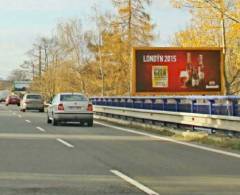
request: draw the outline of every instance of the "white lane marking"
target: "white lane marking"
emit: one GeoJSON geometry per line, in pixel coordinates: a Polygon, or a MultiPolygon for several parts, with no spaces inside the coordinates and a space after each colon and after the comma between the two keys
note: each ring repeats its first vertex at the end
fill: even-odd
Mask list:
{"type": "Polygon", "coordinates": [[[116,129],[122,131],[131,133],[141,135],[150,137],[156,139],[170,142],[187,146],[199,149],[216,153],[233,157],[240,158],[240,154],[235,153],[231,152],[223,151],[224,150],[215,149],[207,147],[194,144],[181,141],[178,141],[170,138],[154,135],[149,133],[139,132],[138,131],[116,126],[110,125],[104,123],[98,122],[93,122],[95,123],[104,126],[116,129]]]}
{"type": "Polygon", "coordinates": [[[20,115],[17,116],[20,118],[22,118],[22,116],[20,115]]]}
{"type": "Polygon", "coordinates": [[[31,123],[31,121],[29,120],[24,120],[28,123],[31,123]]]}
{"type": "Polygon", "coordinates": [[[158,193],[152,190],[144,185],[133,179],[124,174],[119,171],[115,170],[110,170],[110,172],[111,172],[115,175],[121,178],[132,185],[144,192],[149,195],[159,195],[158,193]]]}
{"type": "Polygon", "coordinates": [[[40,127],[37,127],[35,128],[42,132],[46,132],[46,130],[40,127]]]}
{"type": "Polygon", "coordinates": [[[61,143],[70,148],[74,148],[75,147],[71,144],[63,140],[58,138],[57,140],[56,138],[57,141],[61,143]]]}

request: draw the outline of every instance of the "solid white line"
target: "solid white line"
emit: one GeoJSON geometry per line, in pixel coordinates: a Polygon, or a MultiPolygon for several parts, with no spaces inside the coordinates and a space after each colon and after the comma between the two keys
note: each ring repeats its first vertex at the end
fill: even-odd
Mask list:
{"type": "Polygon", "coordinates": [[[46,130],[40,127],[36,127],[36,129],[40,130],[42,132],[46,132],[46,130]]]}
{"type": "Polygon", "coordinates": [[[145,136],[160,140],[165,141],[166,141],[170,142],[187,146],[199,149],[216,153],[233,157],[240,158],[240,154],[229,152],[217,149],[215,149],[207,147],[194,144],[181,141],[178,141],[170,138],[154,135],[149,133],[139,132],[138,131],[116,126],[110,125],[104,123],[98,122],[93,122],[95,123],[104,126],[116,129],[122,131],[131,133],[145,136]]]}
{"type": "Polygon", "coordinates": [[[74,148],[74,146],[67,142],[63,140],[58,138],[59,139],[55,139],[66,146],[70,148],[74,148]]]}
{"type": "Polygon", "coordinates": [[[159,195],[158,193],[145,186],[137,181],[131,178],[124,174],[119,171],[115,170],[110,170],[110,172],[111,172],[117,176],[121,178],[132,185],[136,187],[142,191],[149,195],[159,195]]]}
{"type": "Polygon", "coordinates": [[[28,123],[31,123],[31,121],[29,120],[24,120],[28,123]]]}

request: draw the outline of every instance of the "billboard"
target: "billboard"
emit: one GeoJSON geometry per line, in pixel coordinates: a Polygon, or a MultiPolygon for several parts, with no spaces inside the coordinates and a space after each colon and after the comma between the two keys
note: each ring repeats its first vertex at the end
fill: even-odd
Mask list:
{"type": "Polygon", "coordinates": [[[30,87],[31,81],[14,81],[13,86],[14,90],[13,88],[14,91],[23,92],[28,91],[26,90],[30,87]]]}
{"type": "Polygon", "coordinates": [[[222,49],[218,48],[134,48],[133,52],[132,87],[132,95],[221,95],[224,91],[223,68],[223,62],[222,49]]]}

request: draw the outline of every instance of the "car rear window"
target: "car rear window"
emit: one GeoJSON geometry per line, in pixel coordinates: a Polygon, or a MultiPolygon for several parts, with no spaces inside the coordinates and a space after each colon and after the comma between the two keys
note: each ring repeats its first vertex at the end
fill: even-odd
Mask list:
{"type": "Polygon", "coordinates": [[[82,95],[70,94],[65,94],[60,96],[60,101],[85,101],[88,99],[86,97],[82,95]]]}
{"type": "Polygon", "coordinates": [[[17,99],[19,97],[17,96],[10,96],[10,98],[17,99]]]}
{"type": "Polygon", "coordinates": [[[27,95],[26,99],[33,99],[38,100],[42,99],[42,96],[38,95],[27,95]]]}

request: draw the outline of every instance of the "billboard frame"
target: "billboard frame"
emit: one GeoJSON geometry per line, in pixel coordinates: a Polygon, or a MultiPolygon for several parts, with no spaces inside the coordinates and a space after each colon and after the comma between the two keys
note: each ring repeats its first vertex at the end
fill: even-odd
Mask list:
{"type": "Polygon", "coordinates": [[[131,95],[134,96],[155,96],[164,95],[168,96],[177,95],[205,95],[221,95],[225,94],[226,89],[225,88],[224,66],[224,61],[223,48],[221,47],[133,47],[132,52],[132,61],[131,76],[131,95]],[[137,65],[136,62],[136,52],[141,50],[158,51],[169,51],[173,50],[180,51],[219,51],[221,56],[220,63],[220,72],[221,88],[220,90],[216,92],[206,91],[184,92],[137,92],[136,89],[136,81],[137,83],[136,76],[137,65]]]}

